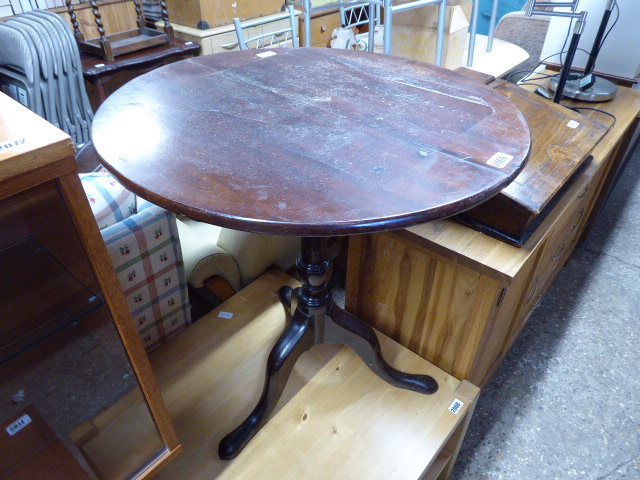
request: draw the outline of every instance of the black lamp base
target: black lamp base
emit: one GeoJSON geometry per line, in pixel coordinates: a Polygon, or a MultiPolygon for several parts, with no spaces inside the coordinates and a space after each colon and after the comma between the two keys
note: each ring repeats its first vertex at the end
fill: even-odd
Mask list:
{"type": "MultiPolygon", "coordinates": [[[[581,89],[581,83],[585,75],[571,72],[562,92],[564,97],[587,102],[605,102],[613,99],[617,92],[617,86],[613,82],[601,77],[595,76],[595,81],[592,86],[585,90],[581,89]]],[[[558,77],[552,77],[549,83],[549,89],[555,93],[558,82],[558,77]]]]}

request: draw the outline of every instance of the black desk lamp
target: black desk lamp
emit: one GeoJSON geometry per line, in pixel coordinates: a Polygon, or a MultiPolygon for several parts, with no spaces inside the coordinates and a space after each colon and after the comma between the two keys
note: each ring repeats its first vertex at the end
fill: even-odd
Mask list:
{"type": "Polygon", "coordinates": [[[553,102],[558,104],[563,96],[567,96],[567,88],[565,88],[569,81],[570,69],[574,57],[577,50],[578,44],[585,25],[587,13],[585,12],[576,13],[575,10],[579,0],[574,0],[570,2],[547,2],[531,1],[528,6],[526,14],[530,16],[534,14],[565,17],[576,18],[577,20],[568,50],[559,77],[551,80],[556,80],[554,85],[550,84],[551,89],[555,91],[553,102]],[[571,8],[571,12],[562,12],[547,10],[537,10],[544,7],[567,7],[571,8]]]}
{"type": "MultiPolygon", "coordinates": [[[[556,104],[563,96],[587,102],[601,102],[613,99],[617,92],[617,86],[611,81],[593,74],[597,57],[601,48],[610,17],[617,0],[607,0],[606,7],[585,68],[584,73],[570,72],[570,67],[577,48],[577,40],[574,45],[577,30],[583,31],[585,18],[579,17],[560,77],[551,79],[549,86],[550,90],[555,91],[554,100],[556,104]],[[563,74],[566,69],[566,77],[563,82],[563,74]]],[[[527,14],[531,16],[531,13],[561,16],[572,16],[576,14],[564,14],[560,12],[535,11],[536,7],[561,6],[572,6],[575,10],[574,2],[561,4],[549,2],[544,3],[535,1],[530,4],[527,14]]]]}
{"type": "MultiPolygon", "coordinates": [[[[593,74],[597,57],[599,53],[603,39],[606,33],[607,24],[617,0],[607,0],[607,4],[584,71],[582,74],[575,72],[570,74],[562,94],[567,97],[589,102],[601,102],[610,100],[614,98],[617,92],[617,85],[606,79],[593,74]]],[[[550,87],[553,91],[556,87],[555,79],[551,79],[550,87]]]]}

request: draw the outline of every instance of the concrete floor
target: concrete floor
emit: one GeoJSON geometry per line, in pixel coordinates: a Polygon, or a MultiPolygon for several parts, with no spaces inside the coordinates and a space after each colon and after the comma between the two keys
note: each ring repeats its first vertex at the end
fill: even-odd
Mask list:
{"type": "Polygon", "coordinates": [[[498,371],[481,395],[451,480],[533,480],[540,479],[621,480],[640,479],[640,149],[638,147],[605,206],[588,238],[579,244],[575,252],[559,275],[498,371]]]}

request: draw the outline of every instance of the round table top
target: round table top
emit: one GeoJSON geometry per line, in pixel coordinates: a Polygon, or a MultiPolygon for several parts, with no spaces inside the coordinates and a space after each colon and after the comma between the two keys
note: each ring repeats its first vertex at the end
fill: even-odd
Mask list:
{"type": "Polygon", "coordinates": [[[517,108],[499,93],[463,75],[428,64],[392,56],[335,49],[303,48],[228,52],[176,62],[136,78],[112,94],[97,111],[93,124],[93,143],[105,166],[129,189],[156,204],[195,219],[225,227],[256,232],[312,236],[364,233],[400,228],[460,213],[497,193],[516,177],[529,155],[531,140],[528,124],[517,108]]]}

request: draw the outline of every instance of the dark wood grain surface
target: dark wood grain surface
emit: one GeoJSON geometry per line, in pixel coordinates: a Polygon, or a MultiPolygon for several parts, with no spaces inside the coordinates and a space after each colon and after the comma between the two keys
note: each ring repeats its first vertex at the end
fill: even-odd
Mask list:
{"type": "Polygon", "coordinates": [[[116,57],[114,61],[108,61],[101,57],[84,53],[82,58],[83,74],[86,79],[93,79],[102,76],[125,70],[137,69],[160,64],[168,59],[185,58],[196,55],[200,49],[200,45],[193,42],[186,42],[176,38],[172,43],[145,49],[139,51],[116,57]]]}
{"type": "Polygon", "coordinates": [[[529,155],[531,140],[528,124],[517,108],[504,96],[474,80],[446,69],[395,57],[361,52],[305,48],[276,50],[272,56],[260,57],[255,51],[229,52],[181,61],[138,77],[110,96],[97,112],[93,125],[93,142],[105,165],[131,190],[155,203],[198,220],[242,230],[309,236],[351,234],[394,229],[452,215],[471,207],[497,193],[517,175],[529,155]],[[497,154],[508,162],[492,166],[497,154]]]}
{"type": "Polygon", "coordinates": [[[461,214],[460,220],[480,230],[517,246],[524,244],[589,162],[591,152],[607,132],[607,128],[583,115],[558,104],[550,102],[540,96],[507,82],[501,81],[491,84],[495,89],[510,99],[520,110],[528,121],[533,137],[530,157],[526,166],[514,180],[499,193],[481,204],[461,214]]]}

